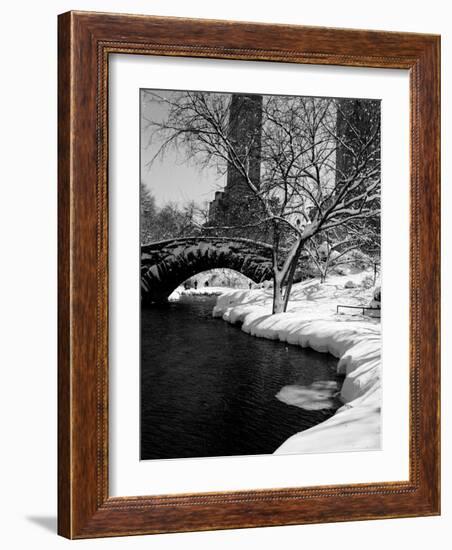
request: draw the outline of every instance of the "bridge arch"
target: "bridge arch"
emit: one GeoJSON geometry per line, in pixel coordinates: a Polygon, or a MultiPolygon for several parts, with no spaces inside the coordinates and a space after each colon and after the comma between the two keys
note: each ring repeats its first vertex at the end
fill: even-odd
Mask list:
{"type": "Polygon", "coordinates": [[[160,302],[165,301],[174,290],[187,279],[201,272],[217,268],[227,268],[232,269],[246,276],[257,283],[271,279],[272,275],[272,247],[267,244],[239,238],[211,237],[190,237],[192,238],[173,239],[141,246],[141,291],[142,301],[146,303],[160,302]]]}

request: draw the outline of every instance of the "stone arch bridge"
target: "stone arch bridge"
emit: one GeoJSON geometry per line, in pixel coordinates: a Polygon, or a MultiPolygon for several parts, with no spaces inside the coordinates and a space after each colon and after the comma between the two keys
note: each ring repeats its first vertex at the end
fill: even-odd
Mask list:
{"type": "Polygon", "coordinates": [[[208,237],[191,237],[163,241],[141,246],[141,291],[142,301],[146,303],[161,302],[165,301],[172,292],[187,279],[200,272],[216,268],[227,268],[235,270],[248,277],[256,283],[271,279],[272,275],[272,249],[270,245],[242,238],[208,237]]]}

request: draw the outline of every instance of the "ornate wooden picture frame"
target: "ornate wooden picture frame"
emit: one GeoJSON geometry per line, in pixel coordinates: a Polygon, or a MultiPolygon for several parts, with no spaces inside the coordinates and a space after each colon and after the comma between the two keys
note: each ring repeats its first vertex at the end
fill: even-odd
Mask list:
{"type": "Polygon", "coordinates": [[[436,515],[440,512],[440,361],[439,356],[440,274],[440,125],[439,121],[440,59],[440,37],[431,35],[277,25],[81,12],[70,12],[59,16],[58,192],[59,224],[58,265],[59,316],[58,321],[58,389],[59,411],[58,532],[67,538],[81,538],[387,518],[436,515]],[[410,441],[408,481],[208,493],[109,497],[108,398],[109,359],[108,354],[108,83],[110,54],[157,55],[361,67],[407,69],[410,77],[410,441]]]}

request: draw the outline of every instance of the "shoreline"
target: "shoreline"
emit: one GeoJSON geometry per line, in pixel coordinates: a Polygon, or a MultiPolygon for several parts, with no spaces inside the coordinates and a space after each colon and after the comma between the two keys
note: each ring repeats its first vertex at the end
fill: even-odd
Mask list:
{"type": "Polygon", "coordinates": [[[332,293],[332,297],[325,294],[327,287],[338,289],[337,285],[327,285],[320,287],[313,280],[297,284],[294,290],[295,300],[291,301],[287,313],[271,315],[270,294],[263,289],[253,290],[225,290],[217,299],[212,315],[232,324],[241,324],[241,330],[253,336],[275,340],[312,349],[319,352],[327,352],[338,359],[337,372],[346,376],[339,394],[343,404],[332,417],[311,428],[294,434],[275,450],[273,454],[285,454],[377,450],[381,449],[381,334],[380,325],[372,321],[336,315],[334,305],[338,293],[332,293]],[[321,295],[318,301],[314,295],[316,291],[321,295]],[[319,320],[319,311],[324,315],[319,320]],[[316,290],[311,293],[311,286],[316,290]]]}

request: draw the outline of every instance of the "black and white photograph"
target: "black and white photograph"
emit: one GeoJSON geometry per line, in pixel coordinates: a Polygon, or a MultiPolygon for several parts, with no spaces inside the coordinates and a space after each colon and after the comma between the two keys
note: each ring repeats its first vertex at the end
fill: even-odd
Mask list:
{"type": "Polygon", "coordinates": [[[380,277],[380,99],[340,98],[140,89],[141,135],[140,229],[141,239],[141,299],[140,454],[141,460],[273,454],[331,452],[380,449],[380,327],[381,296],[380,277]]]}

